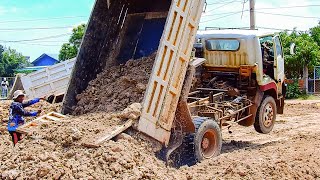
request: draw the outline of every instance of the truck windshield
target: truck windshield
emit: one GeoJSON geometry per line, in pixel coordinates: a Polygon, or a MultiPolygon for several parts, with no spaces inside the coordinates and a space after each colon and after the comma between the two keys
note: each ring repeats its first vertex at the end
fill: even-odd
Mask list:
{"type": "Polygon", "coordinates": [[[210,51],[235,51],[239,50],[240,46],[240,42],[238,40],[224,39],[208,39],[210,40],[206,40],[206,49],[210,51]]]}

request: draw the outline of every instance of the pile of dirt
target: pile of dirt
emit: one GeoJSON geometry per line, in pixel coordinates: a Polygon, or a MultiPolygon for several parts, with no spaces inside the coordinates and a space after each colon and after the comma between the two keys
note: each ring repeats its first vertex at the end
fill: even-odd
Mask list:
{"type": "MultiPolygon", "coordinates": [[[[0,174],[3,179],[23,179],[27,178],[34,179],[107,179],[166,179],[177,176],[173,173],[177,170],[170,168],[166,168],[165,164],[156,158],[150,145],[138,138],[134,138],[126,134],[122,134],[117,137],[117,141],[109,141],[104,143],[100,148],[92,149],[81,146],[85,142],[92,142],[108,131],[110,126],[121,124],[129,118],[137,117],[139,114],[132,106],[122,112],[117,114],[103,113],[91,113],[77,117],[69,117],[60,122],[51,123],[46,126],[41,126],[41,130],[37,131],[31,136],[26,138],[19,142],[15,149],[9,146],[10,142],[6,140],[0,154],[0,174]]],[[[9,135],[1,135],[2,138],[9,135]]]]}
{"type": "Polygon", "coordinates": [[[0,114],[1,122],[4,123],[8,121],[9,112],[9,108],[12,101],[0,101],[0,114]]]}
{"type": "Polygon", "coordinates": [[[31,136],[24,138],[14,149],[7,132],[0,132],[0,178],[5,179],[184,179],[188,180],[195,179],[263,179],[269,178],[274,179],[319,179],[320,175],[319,167],[320,161],[320,142],[319,107],[318,103],[306,104],[293,103],[286,106],[285,114],[278,117],[274,130],[269,134],[259,134],[251,127],[246,128],[239,126],[232,129],[235,133],[229,134],[223,129],[223,145],[222,154],[218,157],[206,160],[191,167],[183,166],[178,169],[165,166],[164,162],[156,158],[154,151],[148,143],[140,138],[140,133],[120,134],[115,141],[104,142],[101,147],[92,149],[81,146],[85,142],[92,142],[106,133],[115,125],[119,125],[130,119],[136,119],[139,115],[140,106],[136,103],[120,113],[90,113],[76,117],[70,116],[60,122],[55,122],[42,126],[31,136]]]}
{"type": "Polygon", "coordinates": [[[74,108],[74,115],[79,115],[88,113],[93,112],[114,112],[121,111],[129,105],[133,103],[142,103],[146,89],[155,59],[156,52],[148,57],[144,57],[140,59],[127,61],[126,64],[111,67],[106,69],[101,73],[97,75],[97,78],[90,82],[86,90],[82,93],[78,94],[76,98],[78,102],[74,108]]]}
{"type": "MultiPolygon", "coordinates": [[[[43,129],[36,135],[24,139],[13,149],[10,143],[8,135],[1,134],[0,155],[0,177],[4,179],[183,179],[187,180],[196,179],[263,179],[267,178],[278,179],[316,179],[320,177],[319,165],[320,161],[320,142],[319,138],[320,133],[317,125],[318,118],[309,119],[310,122],[300,120],[289,122],[284,126],[276,125],[281,132],[273,133],[259,136],[252,128],[247,129],[243,127],[236,128],[237,133],[233,135],[224,134],[224,140],[222,154],[218,157],[206,160],[192,167],[184,166],[178,169],[166,167],[164,162],[157,159],[149,144],[137,137],[139,134],[132,135],[122,134],[117,137],[115,141],[105,142],[99,149],[91,149],[81,146],[82,142],[90,137],[94,138],[105,129],[108,129],[110,123],[104,123],[103,118],[108,122],[122,122],[126,120],[122,118],[123,113],[114,114],[106,113],[91,113],[77,117],[68,117],[64,122],[51,124],[43,129]],[[301,125],[297,130],[295,134],[289,133],[287,128],[296,124],[299,121],[301,125]],[[317,126],[313,129],[305,129],[312,126],[317,126]]],[[[290,113],[295,109],[291,106],[286,109],[290,113]]]]}
{"type": "MultiPolygon", "coordinates": [[[[31,106],[25,108],[25,110],[30,111],[36,111],[40,109],[42,110],[41,114],[39,115],[43,115],[46,114],[50,112],[60,112],[62,103],[56,104],[51,104],[45,101],[40,101],[40,102],[31,106]]],[[[9,109],[12,102],[12,100],[3,100],[5,101],[0,101],[0,122],[4,123],[3,124],[7,123],[9,114],[9,109]]],[[[28,121],[33,119],[35,117],[26,117],[25,120],[28,121]]]]}

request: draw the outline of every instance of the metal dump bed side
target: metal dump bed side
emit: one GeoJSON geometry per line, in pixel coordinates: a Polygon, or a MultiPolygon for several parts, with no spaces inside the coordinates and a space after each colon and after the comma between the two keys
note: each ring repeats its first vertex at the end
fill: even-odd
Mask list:
{"type": "Polygon", "coordinates": [[[63,103],[62,113],[66,114],[74,112],[72,108],[77,104],[76,95],[81,93],[87,88],[90,81],[96,78],[98,74],[106,68],[124,63],[130,59],[137,59],[144,56],[147,56],[156,51],[161,37],[171,3],[171,0],[156,0],[152,1],[148,0],[96,0],[78,55],[69,85],[68,90],[63,103]]]}
{"type": "Polygon", "coordinates": [[[181,92],[183,83],[186,73],[196,33],[204,5],[204,0],[178,0],[173,1],[169,12],[165,28],[161,40],[158,53],[156,59],[145,97],[142,115],[139,122],[138,129],[142,132],[152,137],[166,145],[169,143],[172,125],[174,120],[178,102],[181,92]]]}
{"type": "Polygon", "coordinates": [[[70,77],[75,61],[75,59],[71,59],[73,60],[68,60],[54,65],[37,71],[26,75],[21,76],[21,82],[24,90],[25,90],[27,97],[31,99],[33,98],[46,96],[47,97],[51,95],[58,96],[65,94],[67,89],[67,85],[70,79],[70,77]]]}

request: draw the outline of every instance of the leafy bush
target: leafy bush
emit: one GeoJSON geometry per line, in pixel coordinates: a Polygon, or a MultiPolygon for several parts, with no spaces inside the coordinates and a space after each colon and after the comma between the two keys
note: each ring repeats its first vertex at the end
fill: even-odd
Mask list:
{"type": "Polygon", "coordinates": [[[299,98],[302,94],[302,92],[300,91],[298,82],[295,81],[294,83],[290,84],[288,84],[287,89],[286,98],[288,99],[292,99],[299,98]]]}

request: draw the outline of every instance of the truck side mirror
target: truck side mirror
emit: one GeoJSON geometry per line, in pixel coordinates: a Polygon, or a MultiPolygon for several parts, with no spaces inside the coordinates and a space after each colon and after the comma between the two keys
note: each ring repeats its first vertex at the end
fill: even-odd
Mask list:
{"type": "Polygon", "coordinates": [[[295,43],[291,43],[290,46],[290,54],[293,55],[296,53],[296,47],[295,43]]]}

